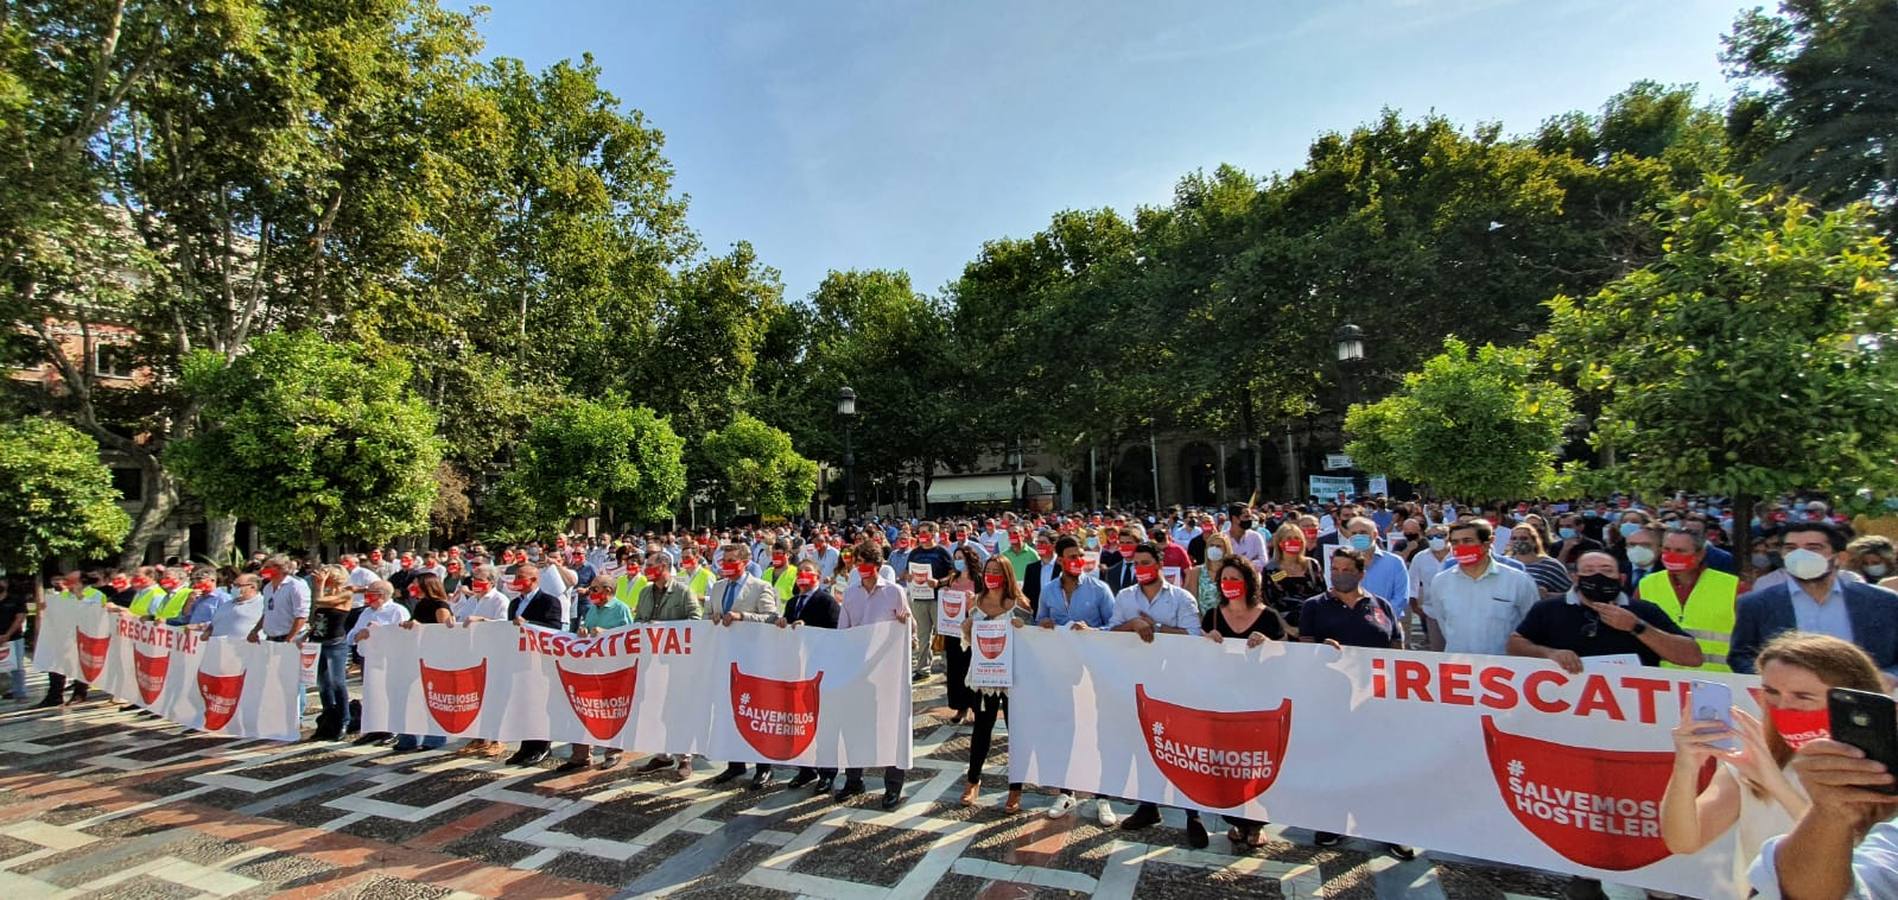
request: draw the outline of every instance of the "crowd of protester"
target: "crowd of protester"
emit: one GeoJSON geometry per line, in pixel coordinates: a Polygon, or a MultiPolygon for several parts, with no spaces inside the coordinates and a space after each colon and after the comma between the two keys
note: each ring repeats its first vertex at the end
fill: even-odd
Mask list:
{"type": "MultiPolygon", "coordinates": [[[[1763,503],[1750,521],[1735,523],[1729,503],[1685,496],[1647,505],[1623,497],[1571,503],[1523,502],[1479,508],[1378,498],[1187,509],[1032,513],[747,525],[411,550],[375,549],[324,560],[258,553],[243,567],[175,565],[65,572],[50,587],[59,594],[219,637],[318,644],[316,740],[390,745],[398,754],[438,749],[444,738],[360,733],[349,689],[354,648],[382,627],[449,627],[498,620],[594,635],[639,623],[701,619],[773,623],[782,628],[847,628],[887,621],[913,623],[913,679],[944,673],[949,722],[974,728],[963,804],[976,804],[997,721],[1008,717],[1008,691],[968,686],[970,624],[1002,618],[1024,627],[1197,635],[1213,641],[1273,641],[1535,657],[1579,673],[1588,657],[1613,657],[1647,666],[1759,674],[1763,718],[1733,710],[1734,727],[1686,718],[1673,734],[1679,762],[1662,807],[1664,840],[1677,853],[1734,841],[1739,878],[1771,897],[1761,878],[1803,878],[1822,866],[1788,864],[1788,846],[1815,854],[1893,853],[1890,796],[1866,789],[1892,780],[1853,748],[1825,739],[1826,691],[1837,687],[1890,693],[1898,683],[1898,519],[1843,518],[1821,500],[1763,503]],[[960,633],[936,633],[936,604],[942,590],[970,598],[960,633]],[[1736,529],[1745,529],[1752,551],[1736,559],[1736,529]],[[1718,765],[1706,790],[1695,781],[1710,759],[1718,765]]],[[[1063,818],[1088,798],[1101,825],[1137,832],[1161,820],[1157,806],[1141,802],[1123,819],[1110,798],[1058,793],[1044,814],[1063,818]]],[[[862,770],[797,769],[787,785],[847,800],[866,791],[862,770]]],[[[19,660],[26,613],[22,597],[0,597],[0,620],[19,660]]],[[[562,769],[618,766],[619,751],[573,744],[562,769]]],[[[87,686],[53,674],[41,707],[87,701],[87,686]]],[[[1262,822],[1230,817],[1227,838],[1240,852],[1263,845],[1262,822]]],[[[639,771],[684,780],[695,771],[692,757],[653,756],[639,771]]],[[[533,766],[550,754],[548,742],[523,741],[506,762],[533,766]]],[[[883,772],[883,808],[901,803],[903,771],[883,772]]],[[[1187,842],[1199,848],[1210,840],[1199,815],[1187,811],[1187,842]]],[[[778,780],[774,766],[752,766],[748,786],[761,791],[778,780]]],[[[748,768],[734,761],[708,779],[716,787],[741,780],[748,768]]],[[[500,757],[506,748],[475,739],[455,752],[500,757]]],[[[1023,785],[1009,784],[1004,809],[1021,811],[1023,785]]],[[[24,698],[23,670],[15,667],[8,696],[24,698]]],[[[1577,880],[1571,896],[1600,896],[1600,886],[1577,880]]],[[[1321,847],[1343,838],[1319,832],[1321,847]]]]}

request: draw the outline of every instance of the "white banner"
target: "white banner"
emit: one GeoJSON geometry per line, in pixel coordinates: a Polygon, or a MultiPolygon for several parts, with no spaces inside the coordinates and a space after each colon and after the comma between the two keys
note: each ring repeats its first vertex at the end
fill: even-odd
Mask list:
{"type": "Polygon", "coordinates": [[[827,767],[911,765],[907,626],[896,622],[843,630],[803,628],[792,630],[747,621],[724,627],[693,621],[634,626],[591,638],[498,622],[462,627],[376,627],[360,645],[364,661],[363,730],[501,740],[554,740],[645,752],[696,753],[724,761],[767,761],[827,767]]]}
{"type": "Polygon", "coordinates": [[[1009,688],[1013,686],[1012,667],[1013,645],[1012,637],[1013,625],[1007,618],[973,622],[971,626],[973,644],[967,683],[971,688],[1009,688]]]}
{"type": "Polygon", "coordinates": [[[147,709],[175,723],[208,732],[251,738],[295,740],[301,735],[297,704],[299,661],[295,645],[268,642],[253,644],[237,638],[202,639],[187,629],[143,621],[119,609],[50,596],[42,609],[34,662],[37,668],[89,683],[91,687],[147,709]]]}
{"type": "Polygon", "coordinates": [[[1241,643],[1162,634],[1146,645],[1132,635],[1028,629],[1016,633],[1016,682],[1034,688],[1011,691],[1010,780],[1243,816],[1700,896],[1731,895],[1732,841],[1720,841],[1692,856],[1670,855],[1659,834],[1659,803],[1674,763],[1670,733],[1690,678],[1728,680],[1743,705],[1756,678],[1643,668],[1570,675],[1545,662],[1514,658],[1367,650],[1274,642],[1249,650],[1241,643]]]}
{"type": "Polygon", "coordinates": [[[1307,480],[1310,495],[1328,503],[1341,495],[1349,496],[1355,493],[1355,480],[1351,477],[1309,475],[1307,480]]]}

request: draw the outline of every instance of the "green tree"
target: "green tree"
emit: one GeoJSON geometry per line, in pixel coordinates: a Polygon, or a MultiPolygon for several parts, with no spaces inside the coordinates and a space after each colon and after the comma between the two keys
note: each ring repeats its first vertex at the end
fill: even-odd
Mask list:
{"type": "Polygon", "coordinates": [[[767,516],[789,516],[807,508],[815,489],[818,471],[816,463],[797,454],[787,434],[747,415],[740,415],[730,426],[707,435],[704,441],[705,456],[719,476],[724,495],[728,500],[767,516]]]}
{"type": "MultiPolygon", "coordinates": [[[[1849,497],[1864,489],[1881,498],[1898,492],[1898,357],[1886,349],[1898,324],[1890,253],[1865,205],[1820,214],[1802,200],[1748,187],[1737,177],[1721,175],[1670,204],[1656,216],[1667,246],[1665,256],[1583,300],[1559,296],[1550,301],[1551,323],[1541,347],[1550,364],[1601,404],[1592,442],[1612,450],[1613,464],[1600,471],[1603,480],[1653,493],[1684,490],[1734,497],[1736,520],[1746,522],[1756,498],[1810,488],[1849,497]]],[[[1746,555],[1747,530],[1739,529],[1740,555],[1746,555]]]]}
{"type": "Polygon", "coordinates": [[[636,521],[666,518],[684,489],[683,443],[666,422],[644,407],[630,407],[619,395],[609,395],[601,401],[570,399],[537,416],[518,448],[515,465],[498,489],[492,524],[510,537],[539,536],[564,526],[570,518],[597,513],[605,502],[629,513],[636,521]]]}
{"type": "Polygon", "coordinates": [[[437,491],[436,471],[441,458],[433,411],[409,389],[409,366],[397,360],[365,360],[362,348],[302,330],[267,334],[254,340],[250,352],[231,360],[213,351],[200,351],[185,358],[183,388],[202,404],[207,425],[191,437],[170,445],[166,461],[212,514],[239,516],[255,521],[269,541],[286,545],[357,539],[381,542],[397,535],[425,531],[437,491]]]}
{"type": "Polygon", "coordinates": [[[1353,438],[1346,448],[1359,467],[1430,485],[1442,495],[1475,502],[1532,496],[1541,492],[1554,476],[1555,453],[1572,413],[1567,389],[1535,378],[1533,353],[1524,348],[1499,348],[1486,344],[1473,352],[1460,340],[1447,339],[1442,353],[1426,361],[1420,370],[1405,376],[1402,389],[1375,403],[1353,407],[1346,418],[1346,432],[1353,438]]]}
{"type": "Polygon", "coordinates": [[[85,559],[115,551],[131,525],[130,517],[118,504],[121,498],[92,438],[69,425],[40,418],[28,418],[0,426],[0,566],[14,573],[34,573],[46,559],[70,555],[85,559]]]}
{"type": "Polygon", "coordinates": [[[1758,147],[1757,175],[1786,183],[1827,206],[1865,199],[1882,209],[1881,222],[1889,234],[1898,224],[1898,98],[1898,5],[1886,0],[1800,0],[1782,3],[1776,15],[1759,8],[1743,13],[1726,39],[1725,60],[1733,74],[1759,86],[1738,94],[1729,115],[1734,131],[1758,147]]]}

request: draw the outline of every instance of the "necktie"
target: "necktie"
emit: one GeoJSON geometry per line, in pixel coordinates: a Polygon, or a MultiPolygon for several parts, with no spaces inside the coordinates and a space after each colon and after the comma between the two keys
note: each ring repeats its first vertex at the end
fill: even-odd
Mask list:
{"type": "Polygon", "coordinates": [[[735,601],[735,596],[738,584],[735,580],[728,584],[728,588],[724,603],[724,612],[730,613],[735,601]]]}

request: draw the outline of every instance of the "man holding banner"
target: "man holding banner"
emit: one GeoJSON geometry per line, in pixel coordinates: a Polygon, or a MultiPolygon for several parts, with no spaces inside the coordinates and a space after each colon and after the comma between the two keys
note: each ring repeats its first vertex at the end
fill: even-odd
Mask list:
{"type": "MultiPolygon", "coordinates": [[[[1109,630],[1137,634],[1145,644],[1152,645],[1155,633],[1189,635],[1200,635],[1200,620],[1195,597],[1178,586],[1167,582],[1161,576],[1162,553],[1151,541],[1137,544],[1131,560],[1136,584],[1122,590],[1115,599],[1109,630]]],[[[1134,813],[1118,825],[1122,831],[1139,831],[1158,823],[1161,818],[1158,806],[1152,802],[1141,802],[1134,813]]],[[[1196,849],[1208,847],[1209,837],[1197,811],[1188,807],[1185,811],[1189,844],[1196,849]]]]}

